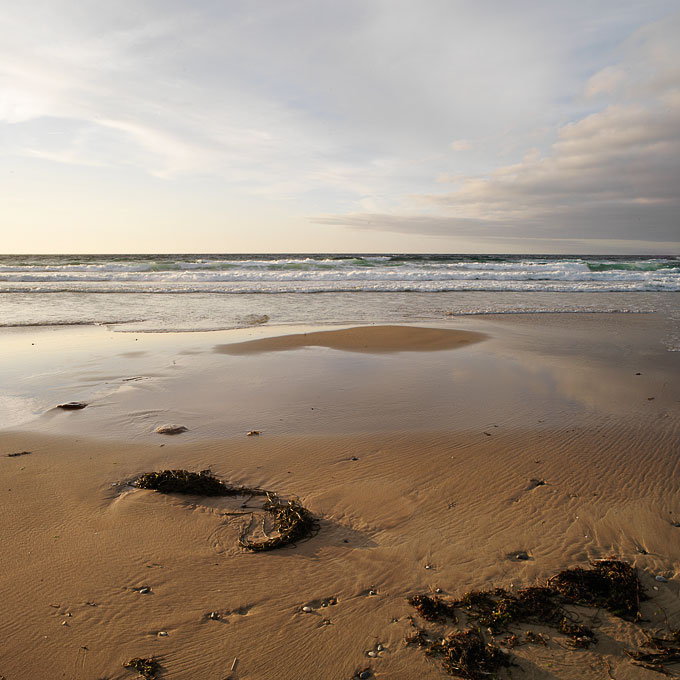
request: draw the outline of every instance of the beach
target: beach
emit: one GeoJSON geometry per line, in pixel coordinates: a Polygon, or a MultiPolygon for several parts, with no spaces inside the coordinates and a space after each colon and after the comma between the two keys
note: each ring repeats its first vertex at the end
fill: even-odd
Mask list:
{"type": "MultiPolygon", "coordinates": [[[[82,410],[44,409],[38,416],[0,431],[1,503],[3,550],[0,674],[8,680],[39,677],[136,678],[123,664],[133,657],[156,657],[166,678],[350,678],[367,668],[374,678],[447,678],[438,661],[403,643],[418,618],[407,599],[420,592],[458,598],[468,590],[501,587],[510,590],[541,584],[557,571],[614,555],[634,565],[650,599],[640,606],[649,631],[680,627],[677,576],[680,563],[680,501],[677,470],[680,421],[677,354],[665,350],[653,315],[542,315],[465,317],[428,325],[257,328],[194,334],[118,334],[102,329],[14,329],[3,336],[18,371],[35,372],[43,389],[39,403],[84,400],[82,410]],[[237,545],[245,522],[258,532],[262,505],[256,498],[165,495],[132,486],[141,473],[166,469],[208,470],[227,484],[273,490],[283,499],[297,498],[318,520],[318,531],[309,539],[268,552],[250,553],[237,545]],[[183,424],[188,430],[175,436],[154,431],[165,423],[183,424]],[[52,368],[51,378],[41,363],[41,353],[52,368]]],[[[508,649],[526,678],[657,678],[657,673],[632,665],[623,652],[644,642],[643,628],[600,609],[580,608],[579,615],[595,629],[599,642],[586,649],[571,649],[554,629],[542,629],[548,643],[508,649]]]]}
{"type": "Polygon", "coordinates": [[[279,2],[103,3],[64,0],[0,6],[0,141],[2,241],[0,256],[0,680],[648,680],[680,676],[680,13],[673,0],[606,2],[279,2]]]}

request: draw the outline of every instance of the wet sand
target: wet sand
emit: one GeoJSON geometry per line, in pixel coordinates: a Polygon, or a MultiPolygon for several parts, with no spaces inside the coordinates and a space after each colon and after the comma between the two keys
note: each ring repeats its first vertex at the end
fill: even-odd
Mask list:
{"type": "Polygon", "coordinates": [[[437,351],[457,348],[483,340],[485,336],[480,333],[448,329],[401,326],[364,326],[347,329],[301,333],[279,336],[217,346],[216,351],[225,354],[235,355],[294,350],[306,347],[324,347],[337,350],[375,354],[394,352],[418,352],[437,351]]]}
{"type": "MultiPolygon", "coordinates": [[[[134,656],[158,656],[166,679],[348,678],[369,664],[376,679],[445,678],[437,662],[401,642],[411,630],[407,596],[437,589],[456,597],[473,588],[517,588],[538,583],[560,570],[614,554],[636,565],[651,599],[641,607],[653,628],[680,627],[678,575],[680,563],[678,448],[680,420],[677,356],[656,347],[652,325],[641,318],[610,318],[457,320],[448,330],[458,343],[469,332],[487,336],[456,348],[419,346],[412,329],[378,331],[374,353],[366,330],[327,335],[314,331],[277,338],[274,328],[233,335],[235,342],[267,340],[255,353],[223,353],[229,337],[114,338],[116,361],[105,355],[101,334],[91,343],[99,353],[71,366],[89,377],[71,384],[70,399],[105,366],[110,390],[95,392],[86,409],[68,413],[50,410],[19,429],[0,431],[0,511],[3,545],[0,675],[9,680],[49,677],[120,679],[136,677],[121,664],[134,656]],[[258,512],[256,500],[234,499],[164,496],[125,485],[143,472],[166,468],[207,469],[233,485],[257,486],[299,499],[320,519],[320,533],[306,542],[268,553],[250,554],[237,547],[238,534],[249,517],[224,513],[258,512]],[[172,437],[153,433],[160,422],[184,423],[190,430],[172,437]],[[528,561],[507,557],[526,550],[528,561]],[[400,351],[399,334],[410,351],[400,351]],[[381,644],[377,658],[367,656],[381,644]]],[[[631,665],[622,651],[643,641],[639,628],[601,611],[583,610],[583,620],[596,628],[599,644],[584,650],[569,650],[553,630],[547,647],[528,645],[512,650],[525,678],[653,678],[659,675],[631,665]]]]}

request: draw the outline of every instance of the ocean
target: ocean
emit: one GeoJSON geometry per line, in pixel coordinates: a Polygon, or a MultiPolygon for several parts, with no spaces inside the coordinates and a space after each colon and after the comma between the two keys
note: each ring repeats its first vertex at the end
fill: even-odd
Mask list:
{"type": "Polygon", "coordinates": [[[524,313],[628,313],[659,312],[669,323],[664,342],[669,350],[680,351],[680,257],[624,256],[507,255],[241,254],[170,254],[160,255],[0,255],[0,327],[83,325],[104,325],[117,332],[154,332],[223,330],[258,325],[425,322],[446,320],[459,315],[524,313]]]}

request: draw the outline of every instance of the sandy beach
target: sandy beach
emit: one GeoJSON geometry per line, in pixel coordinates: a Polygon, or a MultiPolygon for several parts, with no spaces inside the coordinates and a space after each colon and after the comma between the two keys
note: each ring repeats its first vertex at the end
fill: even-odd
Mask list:
{"type": "Polygon", "coordinates": [[[25,330],[4,334],[9,380],[29,380],[15,408],[82,399],[88,407],[68,412],[52,407],[0,431],[0,517],[3,546],[0,676],[8,680],[55,678],[123,680],[140,676],[122,665],[133,657],[156,657],[167,680],[348,679],[369,668],[370,677],[399,680],[448,678],[438,662],[403,641],[420,621],[407,599],[419,592],[457,597],[470,590],[502,587],[510,591],[542,583],[556,572],[613,555],[634,565],[650,599],[641,603],[644,624],[631,623],[600,609],[576,608],[581,621],[596,630],[597,644],[573,650],[555,629],[534,627],[547,641],[512,648],[514,678],[656,678],[659,674],[633,665],[623,651],[641,647],[646,632],[680,629],[680,479],[678,475],[680,422],[679,353],[667,352],[658,339],[653,315],[559,315],[459,318],[433,327],[262,328],[195,334],[115,334],[102,329],[25,330]],[[210,472],[231,485],[272,489],[283,498],[296,498],[318,518],[318,533],[307,540],[270,552],[250,553],[237,545],[245,523],[261,524],[261,502],[255,498],[164,495],[130,485],[144,472],[178,468],[210,472]],[[184,425],[188,431],[171,437],[154,431],[165,422],[184,425]]]}
{"type": "Polygon", "coordinates": [[[680,5],[668,0],[474,2],[452,1],[83,2],[63,0],[0,4],[0,217],[0,680],[655,680],[680,676],[680,5]]]}

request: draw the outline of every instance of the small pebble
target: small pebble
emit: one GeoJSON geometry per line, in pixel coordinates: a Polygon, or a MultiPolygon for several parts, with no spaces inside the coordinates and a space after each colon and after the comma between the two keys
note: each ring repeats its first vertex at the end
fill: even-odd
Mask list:
{"type": "Polygon", "coordinates": [[[382,644],[378,644],[376,648],[378,652],[383,651],[384,648],[382,644]]]}
{"type": "Polygon", "coordinates": [[[167,637],[168,635],[169,634],[165,631],[160,631],[158,634],[159,637],[167,637]]]}
{"type": "Polygon", "coordinates": [[[669,581],[662,575],[658,575],[655,578],[657,582],[665,583],[669,581]]]}
{"type": "Polygon", "coordinates": [[[210,612],[208,616],[211,620],[218,620],[221,618],[218,612],[212,611],[214,612],[210,612]]]}
{"type": "Polygon", "coordinates": [[[138,592],[141,594],[147,594],[151,592],[151,588],[147,587],[141,587],[138,592]]]}
{"type": "Polygon", "coordinates": [[[429,564],[426,564],[425,567],[425,569],[429,569],[428,570],[432,568],[433,567],[429,564]]]}
{"type": "Polygon", "coordinates": [[[442,593],[442,589],[441,588],[437,588],[436,587],[435,592],[438,594],[442,593]]]}
{"type": "Polygon", "coordinates": [[[369,657],[374,658],[378,656],[378,653],[375,651],[369,651],[368,654],[369,657]]]}
{"type": "Polygon", "coordinates": [[[354,456],[352,456],[351,459],[353,461],[357,461],[359,460],[358,457],[354,456]]]}
{"type": "Polygon", "coordinates": [[[365,670],[367,671],[362,671],[359,675],[360,680],[367,680],[369,677],[370,679],[370,671],[365,670]]]}
{"type": "Polygon", "coordinates": [[[162,434],[166,434],[170,435],[177,434],[184,432],[188,430],[188,428],[182,425],[170,424],[166,424],[160,426],[155,429],[156,433],[162,434]]]}
{"type": "Polygon", "coordinates": [[[246,433],[246,436],[258,436],[260,435],[260,431],[255,430],[251,430],[246,433]]]}
{"type": "Polygon", "coordinates": [[[303,612],[308,613],[313,611],[311,606],[303,606],[302,609],[303,612]]]}
{"type": "Polygon", "coordinates": [[[370,595],[368,596],[373,596],[377,594],[378,593],[374,590],[370,590],[368,594],[370,595]]]}

